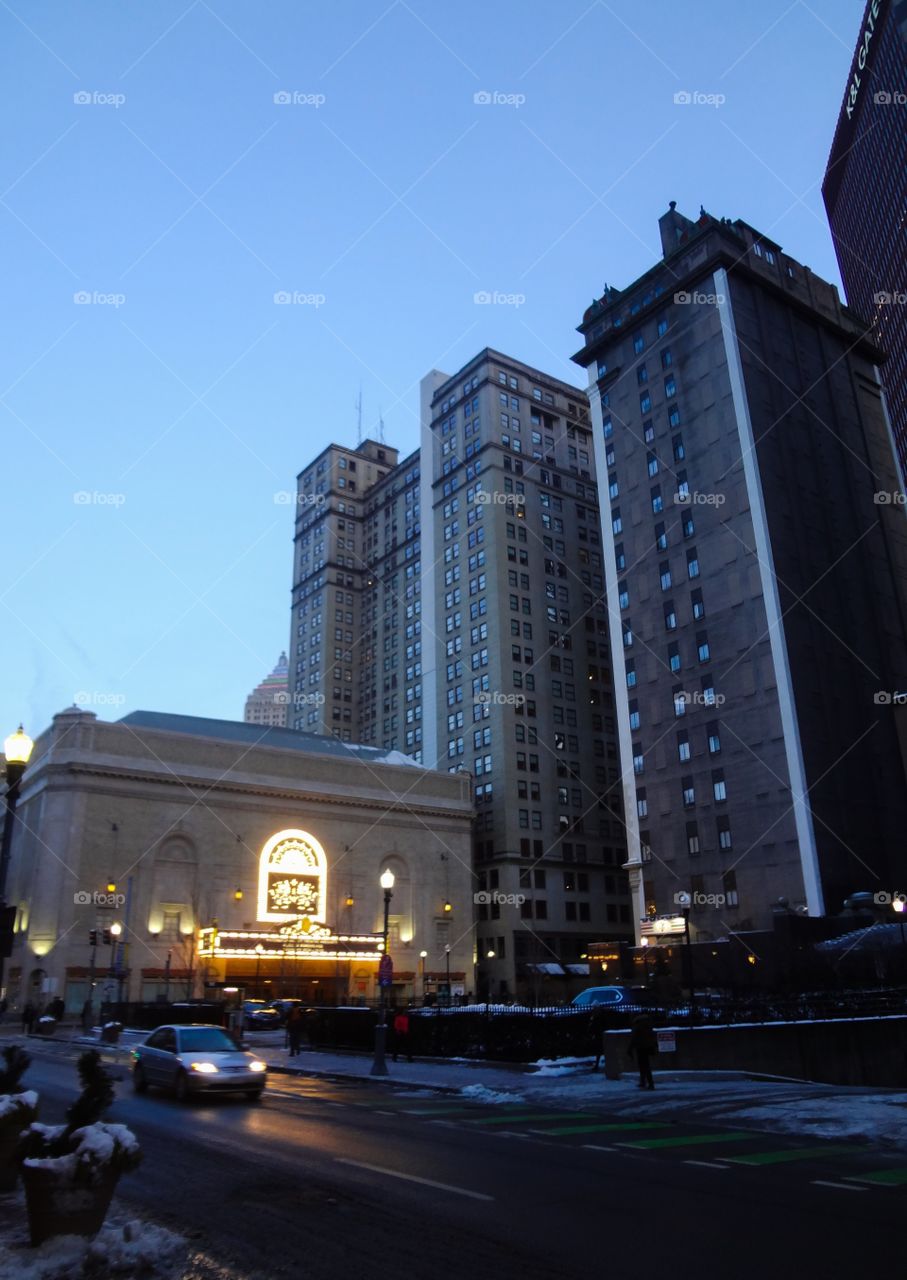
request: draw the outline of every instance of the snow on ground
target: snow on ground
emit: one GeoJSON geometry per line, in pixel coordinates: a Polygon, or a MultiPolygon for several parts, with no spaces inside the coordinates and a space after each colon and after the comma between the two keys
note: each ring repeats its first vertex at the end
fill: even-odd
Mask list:
{"type": "Polygon", "coordinates": [[[463,1087],[460,1091],[464,1099],[475,1102],[491,1105],[518,1101],[521,1096],[519,1092],[503,1092],[490,1089],[480,1083],[463,1087]]]}
{"type": "Polygon", "coordinates": [[[105,1280],[115,1277],[119,1280],[177,1280],[184,1275],[188,1246],[183,1238],[153,1223],[132,1218],[112,1210],[105,1225],[94,1239],[72,1236],[55,1237],[34,1249],[29,1242],[24,1192],[20,1191],[0,1197],[0,1280],[75,1280],[89,1276],[94,1280],[105,1280]]]}

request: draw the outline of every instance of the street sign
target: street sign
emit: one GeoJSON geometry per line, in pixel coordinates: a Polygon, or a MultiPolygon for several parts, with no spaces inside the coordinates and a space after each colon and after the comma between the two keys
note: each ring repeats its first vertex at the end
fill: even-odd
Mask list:
{"type": "Polygon", "coordinates": [[[393,981],[393,964],[392,959],[389,953],[384,953],[381,957],[379,964],[378,977],[379,986],[388,987],[392,985],[393,981]]]}
{"type": "Polygon", "coordinates": [[[656,1033],[657,1044],[659,1053],[669,1053],[676,1052],[676,1033],[672,1030],[657,1030],[656,1033]]]}

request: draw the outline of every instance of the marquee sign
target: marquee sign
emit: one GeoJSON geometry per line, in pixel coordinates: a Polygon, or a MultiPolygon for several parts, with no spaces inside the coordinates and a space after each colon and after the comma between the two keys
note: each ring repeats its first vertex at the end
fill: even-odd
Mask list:
{"type": "Polygon", "coordinates": [[[301,830],[289,829],[275,834],[265,844],[260,859],[259,876],[258,917],[260,921],[290,923],[304,916],[313,922],[325,922],[327,863],[323,848],[313,836],[301,830]]]}

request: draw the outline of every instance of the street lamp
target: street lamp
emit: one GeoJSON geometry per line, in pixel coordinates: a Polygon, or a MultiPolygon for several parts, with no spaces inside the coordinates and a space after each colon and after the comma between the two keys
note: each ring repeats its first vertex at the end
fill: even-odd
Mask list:
{"type": "Polygon", "coordinates": [[[382,976],[381,966],[386,966],[388,954],[389,918],[390,903],[393,895],[394,875],[390,869],[385,869],[380,878],[379,882],[384,894],[383,943],[382,957],[379,966],[380,1008],[375,1030],[374,1058],[370,1075],[383,1076],[388,1074],[385,1058],[387,1026],[387,982],[382,976]]]}
{"type": "Polygon", "coordinates": [[[425,964],[428,953],[425,949],[420,952],[421,979],[422,993],[422,1001],[424,1006],[425,1000],[426,979],[425,972],[425,964]]]}
{"type": "Polygon", "coordinates": [[[236,887],[234,894],[234,901],[238,903],[242,901],[244,896],[242,888],[236,887]]]}
{"type": "Polygon", "coordinates": [[[0,994],[3,994],[3,976],[5,959],[12,953],[15,908],[6,904],[6,884],[11,853],[12,839],[16,807],[22,776],[31,754],[33,743],[20,724],[19,730],[5,739],[6,776],[5,816],[0,854],[0,994]]]}
{"type": "Polygon", "coordinates": [[[693,981],[693,970],[690,929],[689,924],[690,912],[692,904],[692,896],[689,892],[683,891],[675,894],[675,901],[681,908],[684,921],[684,928],[686,981],[689,992],[690,1004],[690,1019],[692,1023],[695,1013],[695,995],[693,981]]]}
{"type": "Polygon", "coordinates": [[[893,898],[892,906],[898,917],[898,921],[900,928],[900,932],[902,951],[903,957],[903,950],[907,944],[907,939],[905,939],[905,908],[907,908],[907,895],[900,893],[896,893],[893,898]]]}
{"type": "Polygon", "coordinates": [[[122,1003],[123,976],[121,962],[121,947],[120,940],[123,930],[122,924],[115,922],[109,927],[112,941],[112,969],[117,981],[117,1002],[122,1003]]]}
{"type": "Polygon", "coordinates": [[[260,988],[259,982],[260,976],[260,969],[261,957],[265,949],[263,944],[260,941],[255,948],[257,958],[256,961],[256,972],[255,985],[256,997],[258,997],[260,988]]]}
{"type": "Polygon", "coordinates": [[[445,944],[446,976],[447,1005],[450,1006],[452,1002],[451,997],[450,958],[451,948],[450,944],[445,944]]]}

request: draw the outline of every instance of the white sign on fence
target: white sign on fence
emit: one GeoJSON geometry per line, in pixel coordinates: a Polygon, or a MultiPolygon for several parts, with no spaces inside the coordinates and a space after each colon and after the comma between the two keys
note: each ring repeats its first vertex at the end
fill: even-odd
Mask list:
{"type": "Polygon", "coordinates": [[[659,1053],[671,1053],[676,1052],[676,1033],[672,1030],[657,1030],[656,1034],[658,1050],[659,1053]]]}

